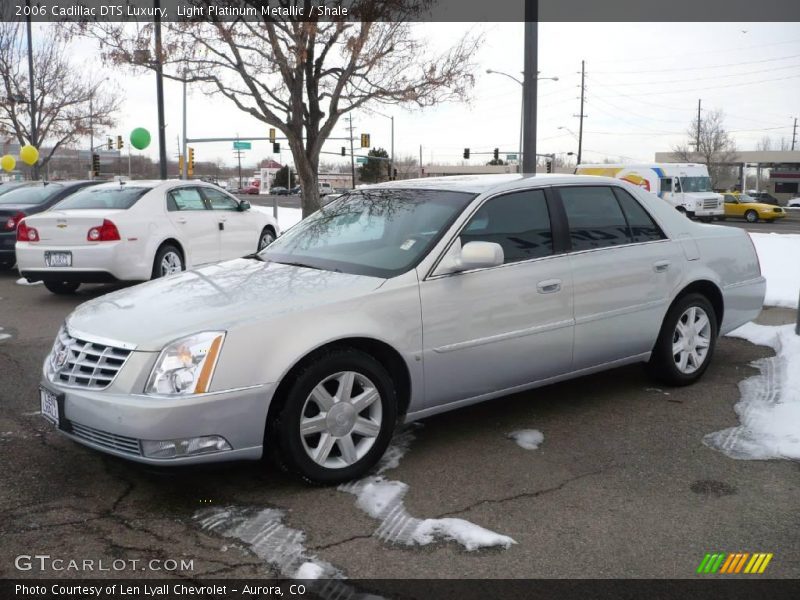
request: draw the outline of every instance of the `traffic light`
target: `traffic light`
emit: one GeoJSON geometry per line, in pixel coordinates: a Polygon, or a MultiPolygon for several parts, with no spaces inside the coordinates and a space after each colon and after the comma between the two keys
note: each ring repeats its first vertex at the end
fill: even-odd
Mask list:
{"type": "Polygon", "coordinates": [[[344,147],[341,147],[341,156],[346,156],[346,147],[342,146],[344,147]]]}
{"type": "Polygon", "coordinates": [[[498,161],[499,159],[499,149],[497,148],[495,148],[493,152],[493,156],[495,161],[498,161]]]}
{"type": "Polygon", "coordinates": [[[369,148],[370,146],[370,134],[361,133],[361,148],[369,148]]]}
{"type": "Polygon", "coordinates": [[[100,158],[99,154],[93,153],[92,156],[92,168],[93,176],[100,176],[100,158]]]}
{"type": "Polygon", "coordinates": [[[269,131],[269,141],[274,144],[276,140],[276,129],[274,128],[270,128],[269,131]]]}
{"type": "Polygon", "coordinates": [[[117,135],[117,149],[120,150],[124,147],[124,143],[123,138],[121,135],[117,135]]]}
{"type": "Polygon", "coordinates": [[[552,173],[553,171],[553,163],[551,160],[547,160],[546,165],[546,172],[548,173],[552,173]]]}
{"type": "Polygon", "coordinates": [[[395,168],[393,170],[393,180],[397,180],[398,170],[399,169],[395,168]]]}
{"type": "Polygon", "coordinates": [[[111,151],[112,149],[113,151],[113,141],[111,137],[108,137],[107,140],[107,150],[111,151]]]}
{"type": "Polygon", "coordinates": [[[280,143],[276,142],[274,143],[273,144],[273,154],[279,154],[280,152],[280,143]]]}
{"type": "Polygon", "coordinates": [[[187,173],[188,176],[192,176],[194,171],[194,148],[189,147],[188,150],[187,173]]]}
{"type": "Polygon", "coordinates": [[[178,154],[178,168],[179,176],[182,176],[183,172],[184,157],[182,154],[178,154]]]}
{"type": "Polygon", "coordinates": [[[464,148],[463,157],[465,159],[469,159],[470,157],[470,149],[468,148],[464,148]]]}

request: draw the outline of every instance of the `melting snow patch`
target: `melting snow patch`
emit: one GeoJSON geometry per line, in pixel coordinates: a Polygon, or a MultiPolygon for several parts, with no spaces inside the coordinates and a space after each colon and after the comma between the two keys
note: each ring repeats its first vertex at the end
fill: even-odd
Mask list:
{"type": "Polygon", "coordinates": [[[302,531],[291,528],[283,524],[284,512],[276,509],[262,509],[251,507],[236,507],[216,508],[198,510],[193,517],[199,524],[202,529],[244,542],[254,554],[277,569],[283,577],[306,579],[316,579],[322,577],[333,579],[339,579],[343,577],[342,573],[330,564],[308,555],[304,545],[305,535],[302,531]]]}
{"type": "Polygon", "coordinates": [[[0,327],[0,341],[7,339],[9,339],[12,337],[11,334],[3,333],[4,329],[3,327],[0,327]]]}
{"type": "Polygon", "coordinates": [[[740,420],[739,426],[712,433],[704,437],[702,442],[734,459],[759,460],[778,458],[800,460],[800,337],[795,334],[793,325],[775,327],[748,323],[728,335],[745,339],[755,344],[773,347],[777,356],[755,361],[752,365],[759,369],[761,373],[739,383],[741,398],[734,408],[740,420]]]}
{"type": "Polygon", "coordinates": [[[26,285],[28,286],[39,285],[43,283],[42,281],[30,282],[26,279],[25,278],[21,278],[16,281],[17,286],[18,285],[26,285]]]}
{"type": "Polygon", "coordinates": [[[800,291],[800,269],[794,268],[789,268],[787,261],[788,257],[797,257],[800,253],[800,235],[792,234],[762,233],[749,233],[759,257],[762,273],[766,280],[766,294],[764,304],[768,306],[779,306],[793,308],[798,306],[798,295],[800,291]]]}
{"type": "Polygon", "coordinates": [[[409,545],[426,545],[438,539],[456,541],[469,551],[487,547],[500,546],[507,549],[516,542],[510,537],[496,533],[465,520],[456,518],[421,519],[411,516],[404,506],[403,499],[409,488],[405,483],[386,479],[381,475],[384,471],[397,467],[400,459],[407,451],[414,437],[410,429],[406,429],[396,435],[390,447],[379,464],[376,476],[369,476],[357,481],[341,485],[338,489],[356,496],[356,506],[373,518],[379,520],[380,524],[373,535],[384,541],[409,545]]]}
{"type": "Polygon", "coordinates": [[[545,437],[541,431],[533,429],[528,429],[526,430],[521,430],[513,432],[507,435],[510,439],[514,439],[519,446],[527,450],[536,450],[543,441],[545,437]]]}

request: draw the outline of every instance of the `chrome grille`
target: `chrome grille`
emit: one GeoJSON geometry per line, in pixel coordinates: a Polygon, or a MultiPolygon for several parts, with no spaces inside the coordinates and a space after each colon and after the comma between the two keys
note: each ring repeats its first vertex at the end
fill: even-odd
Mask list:
{"type": "Polygon", "coordinates": [[[111,384],[130,354],[130,350],[83,340],[71,337],[63,326],[58,334],[52,350],[47,360],[48,374],[51,381],[63,385],[97,390],[104,389],[111,384]]]}
{"type": "Polygon", "coordinates": [[[72,435],[76,437],[103,447],[131,455],[140,456],[141,452],[138,439],[106,432],[70,421],[69,424],[69,429],[72,435]]]}
{"type": "Polygon", "coordinates": [[[718,200],[716,199],[704,199],[703,202],[703,208],[706,209],[712,209],[717,207],[718,205],[718,200]]]}

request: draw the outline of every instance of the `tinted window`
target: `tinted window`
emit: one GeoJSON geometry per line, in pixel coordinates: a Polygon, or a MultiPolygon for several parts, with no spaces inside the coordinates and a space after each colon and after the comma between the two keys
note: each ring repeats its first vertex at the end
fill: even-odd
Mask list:
{"type": "Polygon", "coordinates": [[[799,184],[795,182],[775,182],[775,193],[785,193],[794,194],[798,193],[798,188],[799,184]]]}
{"type": "Polygon", "coordinates": [[[626,220],[610,187],[564,187],[559,189],[568,221],[573,250],[579,251],[612,246],[629,243],[626,220]]]}
{"type": "Polygon", "coordinates": [[[126,185],[122,185],[109,188],[105,187],[88,187],[76,192],[60,202],[56,206],[59,210],[66,209],[127,209],[134,205],[150,188],[138,187],[133,187],[126,185]]]}
{"type": "Polygon", "coordinates": [[[644,242],[665,239],[665,236],[649,214],[639,202],[628,193],[621,189],[614,189],[628,224],[631,241],[636,242],[644,242]]]}
{"type": "Polygon", "coordinates": [[[735,204],[738,203],[736,199],[733,195],[728,194],[724,194],[724,199],[725,203],[731,204],[735,204]]]}
{"type": "Polygon", "coordinates": [[[203,210],[207,209],[205,203],[197,188],[180,188],[169,192],[167,202],[169,211],[203,210]]]}
{"type": "Polygon", "coordinates": [[[10,191],[0,196],[0,204],[40,204],[49,200],[55,195],[63,190],[63,186],[58,184],[50,183],[46,185],[41,184],[37,185],[18,188],[10,191]]]}
{"type": "Polygon", "coordinates": [[[462,245],[474,241],[494,242],[502,246],[504,253],[504,263],[510,263],[549,255],[553,253],[553,243],[548,209],[546,204],[544,192],[540,190],[531,190],[504,195],[491,199],[478,210],[460,236],[462,245]]]}
{"type": "Polygon", "coordinates": [[[238,210],[238,202],[234,199],[223,192],[212,188],[202,188],[203,194],[209,202],[212,209],[217,210],[238,210]]]}
{"type": "Polygon", "coordinates": [[[663,192],[672,192],[672,179],[670,178],[663,178],[660,180],[661,190],[663,192]]]}

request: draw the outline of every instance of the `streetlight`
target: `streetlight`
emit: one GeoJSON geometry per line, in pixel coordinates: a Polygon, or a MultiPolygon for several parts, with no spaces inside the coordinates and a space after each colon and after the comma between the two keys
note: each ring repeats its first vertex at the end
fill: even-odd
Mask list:
{"type": "Polygon", "coordinates": [[[368,109],[368,111],[391,120],[391,159],[390,157],[391,173],[389,178],[391,181],[394,171],[394,116],[387,115],[376,110],[372,109],[368,109]]]}
{"type": "MultiPolygon", "coordinates": [[[[521,162],[522,155],[524,120],[524,93],[521,102],[520,132],[519,151],[519,157],[520,173],[522,170],[522,160],[521,162]]],[[[498,74],[510,78],[524,88],[524,84],[523,80],[516,77],[505,72],[490,69],[486,69],[486,74],[498,74]]],[[[537,77],[537,81],[546,80],[558,81],[560,79],[556,76],[552,77],[537,77]]],[[[537,75],[541,72],[537,71],[537,75]]]]}

